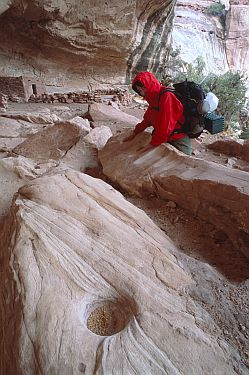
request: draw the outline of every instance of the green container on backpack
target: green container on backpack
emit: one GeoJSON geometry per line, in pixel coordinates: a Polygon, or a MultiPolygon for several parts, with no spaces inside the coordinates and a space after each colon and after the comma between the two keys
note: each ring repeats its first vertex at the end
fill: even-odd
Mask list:
{"type": "Polygon", "coordinates": [[[209,133],[214,134],[225,131],[224,130],[224,117],[222,116],[218,116],[217,114],[213,113],[208,113],[204,115],[204,127],[209,133]]]}

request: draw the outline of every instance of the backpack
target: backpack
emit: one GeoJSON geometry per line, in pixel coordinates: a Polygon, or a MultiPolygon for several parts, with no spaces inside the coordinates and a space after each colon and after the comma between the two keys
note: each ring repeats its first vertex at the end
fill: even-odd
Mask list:
{"type": "Polygon", "coordinates": [[[171,134],[183,133],[187,134],[191,138],[197,138],[203,131],[205,126],[204,122],[204,118],[202,110],[202,105],[206,95],[201,85],[198,84],[192,81],[187,81],[187,79],[184,81],[173,85],[174,88],[166,88],[161,91],[159,95],[158,102],[158,107],[154,107],[152,108],[159,111],[159,104],[161,96],[166,92],[172,92],[179,100],[182,104],[184,109],[184,116],[185,120],[184,125],[180,123],[181,127],[180,129],[175,129],[171,134]]]}

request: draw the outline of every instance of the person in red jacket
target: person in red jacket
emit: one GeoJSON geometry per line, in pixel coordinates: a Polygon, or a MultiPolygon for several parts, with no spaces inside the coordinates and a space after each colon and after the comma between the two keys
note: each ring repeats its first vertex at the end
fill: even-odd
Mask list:
{"type": "Polygon", "coordinates": [[[124,139],[125,142],[133,139],[138,134],[143,131],[148,127],[154,127],[150,144],[143,148],[143,152],[153,148],[159,145],[167,142],[186,154],[191,156],[192,150],[191,141],[187,134],[181,132],[181,126],[184,122],[183,109],[183,105],[172,92],[165,92],[159,97],[159,93],[166,88],[162,86],[154,75],[150,72],[141,72],[136,76],[132,82],[132,88],[148,102],[149,106],[144,115],[143,121],[141,123],[137,124],[132,134],[124,139]]]}

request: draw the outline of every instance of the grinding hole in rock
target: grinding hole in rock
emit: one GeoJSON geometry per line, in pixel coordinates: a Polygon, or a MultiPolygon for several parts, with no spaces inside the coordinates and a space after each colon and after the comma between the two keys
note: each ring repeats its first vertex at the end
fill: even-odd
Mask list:
{"type": "Polygon", "coordinates": [[[123,330],[129,323],[132,318],[133,314],[130,303],[130,301],[124,300],[120,300],[116,299],[114,300],[110,300],[92,305],[87,314],[87,318],[86,323],[88,329],[92,332],[100,336],[111,336],[123,330]]]}

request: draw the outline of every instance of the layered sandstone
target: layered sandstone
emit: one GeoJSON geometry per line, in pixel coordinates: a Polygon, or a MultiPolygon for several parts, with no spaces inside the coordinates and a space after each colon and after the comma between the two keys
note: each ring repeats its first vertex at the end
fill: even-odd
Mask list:
{"type": "Polygon", "coordinates": [[[215,5],[218,1],[208,0],[204,0],[197,3],[190,0],[177,0],[175,10],[175,14],[172,31],[172,49],[180,48],[180,56],[185,62],[192,63],[197,57],[202,57],[205,63],[206,72],[219,74],[223,73],[229,69],[242,72],[248,75],[249,69],[249,4],[248,0],[234,1],[236,0],[226,0],[220,1],[225,7],[223,15],[211,15],[206,12],[209,7],[215,5]]]}
{"type": "Polygon", "coordinates": [[[211,162],[187,156],[170,145],[163,144],[145,153],[138,149],[150,141],[150,134],[140,133],[130,142],[122,142],[124,135],[111,139],[99,153],[99,157],[105,174],[114,182],[119,184],[122,188],[131,193],[141,197],[151,194],[155,194],[161,198],[172,200],[196,215],[214,224],[218,228],[224,231],[234,244],[235,248],[242,252],[249,258],[249,249],[248,245],[249,235],[249,176],[247,172],[236,170],[211,162]],[[115,159],[110,155],[116,155],[115,159]]]}
{"type": "Polygon", "coordinates": [[[236,375],[239,367],[241,374],[246,375],[238,355],[219,335],[219,330],[205,310],[186,293],[193,284],[192,279],[181,267],[171,253],[174,245],[157,226],[141,211],[126,201],[122,195],[102,181],[74,171],[68,171],[63,173],[42,177],[21,188],[13,204],[9,218],[1,229],[0,238],[3,248],[1,255],[0,323],[1,337],[1,372],[7,374],[76,374],[80,373],[95,374],[148,374],[159,375],[168,374],[205,375],[211,373],[236,375]],[[203,324],[207,319],[214,328],[215,335],[208,332],[203,324]]]}
{"type": "Polygon", "coordinates": [[[227,31],[227,35],[226,48],[228,61],[230,68],[236,70],[240,70],[248,75],[249,67],[249,0],[234,1],[236,0],[230,0],[230,10],[228,14],[226,25],[227,31]]]}
{"type": "Polygon", "coordinates": [[[208,148],[217,152],[225,154],[229,156],[233,156],[246,161],[249,162],[249,141],[239,140],[240,141],[235,140],[231,140],[227,139],[228,140],[222,140],[214,142],[208,145],[208,148]]]}
{"type": "Polygon", "coordinates": [[[134,70],[142,68],[151,68],[160,59],[160,55],[165,51],[167,37],[170,31],[169,25],[172,14],[173,0],[155,0],[149,1],[131,0],[127,2],[116,1],[96,3],[90,0],[82,2],[74,0],[67,1],[47,0],[43,1],[11,0],[1,5],[0,28],[1,35],[0,50],[1,68],[0,72],[1,76],[24,75],[33,75],[43,78],[46,83],[52,85],[68,85],[74,87],[88,88],[88,81],[95,85],[109,83],[124,83],[127,75],[133,74],[134,70]],[[157,60],[153,57],[157,54],[157,60]]]}
{"type": "MultiPolygon", "coordinates": [[[[140,196],[155,194],[162,199],[170,199],[171,208],[177,203],[215,224],[216,230],[223,229],[232,240],[236,248],[248,256],[248,181],[248,174],[184,155],[165,145],[145,154],[136,150],[149,140],[149,134],[143,132],[131,142],[122,143],[123,138],[138,119],[110,106],[98,103],[91,106],[85,115],[88,119],[70,114],[69,107],[54,106],[39,112],[6,111],[0,118],[0,313],[0,374],[20,375],[103,374],[176,375],[236,374],[247,375],[249,370],[244,366],[241,347],[246,354],[246,305],[242,298],[238,301],[238,288],[234,286],[235,305],[241,304],[242,318],[236,315],[236,321],[243,322],[236,343],[224,333],[224,325],[216,321],[215,297],[203,283],[229,283],[211,265],[196,261],[195,273],[188,266],[191,257],[182,258],[174,244],[144,212],[131,204],[110,185],[82,173],[89,167],[98,167],[98,154],[107,176],[126,190],[140,196]],[[112,131],[118,134],[125,128],[125,134],[112,138],[112,131]]],[[[223,315],[222,303],[228,304],[224,320],[237,311],[220,289],[218,297],[223,315]]]]}
{"type": "Polygon", "coordinates": [[[55,88],[66,86],[71,89],[82,89],[90,91],[114,84],[128,84],[136,72],[147,69],[159,73],[167,62],[170,47],[181,48],[181,59],[191,63],[200,55],[206,64],[207,72],[219,73],[231,69],[239,70],[248,73],[248,1],[220,1],[227,7],[223,17],[209,15],[205,12],[209,6],[218,3],[212,0],[202,0],[197,3],[190,0],[145,1],[133,0],[122,2],[115,0],[111,2],[95,3],[89,0],[82,3],[75,0],[66,1],[48,0],[42,1],[11,0],[1,2],[0,9],[0,60],[1,64],[0,75],[5,77],[22,76],[31,76],[46,84],[49,93],[54,92],[55,88]]]}
{"type": "Polygon", "coordinates": [[[197,3],[190,0],[177,0],[172,32],[172,48],[175,49],[180,48],[180,55],[183,60],[189,63],[193,63],[200,56],[206,64],[205,68],[206,72],[210,72],[219,74],[229,68],[226,55],[225,36],[225,28],[219,17],[212,16],[206,13],[206,11],[210,5],[214,4],[213,0],[200,1],[197,3]]]}

